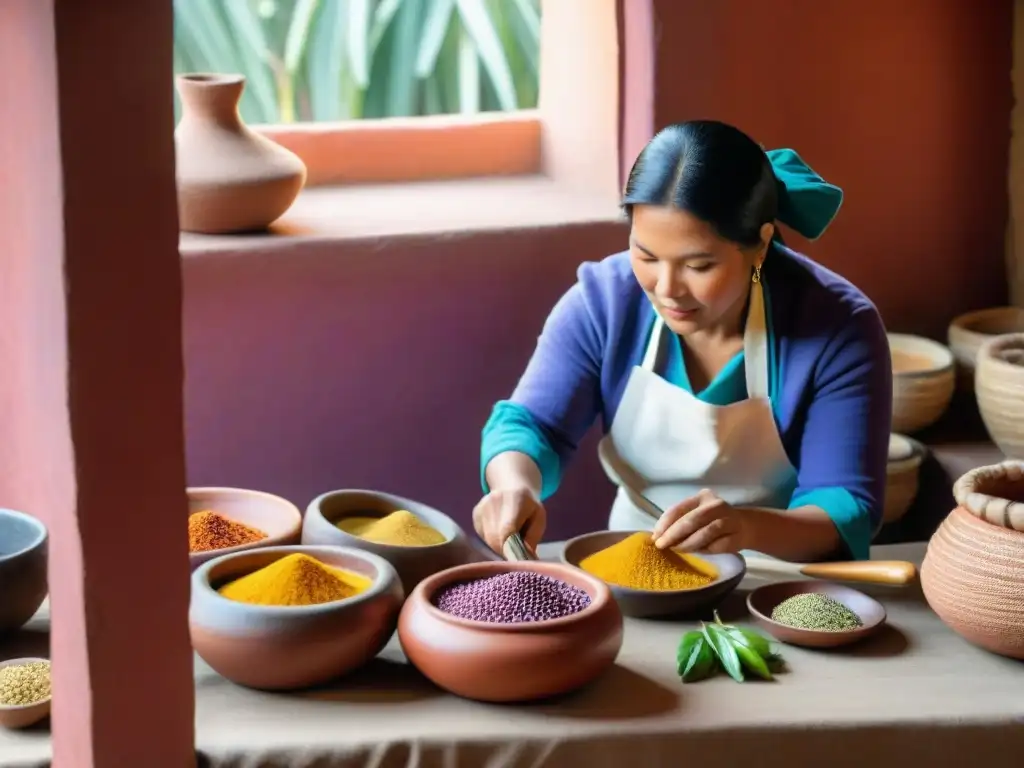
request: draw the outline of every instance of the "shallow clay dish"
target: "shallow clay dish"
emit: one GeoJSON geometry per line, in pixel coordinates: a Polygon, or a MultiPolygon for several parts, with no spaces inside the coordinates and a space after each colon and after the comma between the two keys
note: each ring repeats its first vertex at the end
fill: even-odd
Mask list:
{"type": "Polygon", "coordinates": [[[523,702],[564,694],[588,684],[612,666],[620,650],[623,637],[623,617],[606,584],[579,570],[562,564],[533,561],[504,562],[492,561],[462,565],[427,577],[413,590],[401,612],[398,629],[401,645],[409,661],[439,687],[469,699],[492,702],[523,702]],[[452,583],[475,580],[515,571],[532,571],[555,578],[588,592],[592,604],[577,614],[553,620],[514,624],[487,623],[457,618],[436,608],[431,601],[437,590],[452,583]]]}
{"type": "Polygon", "coordinates": [[[0,509],[0,635],[19,629],[38,611],[47,594],[48,533],[44,524],[30,515],[12,510],[0,509]]]}
{"type": "Polygon", "coordinates": [[[794,645],[816,648],[827,648],[845,645],[865,639],[880,629],[886,621],[886,611],[878,601],[861,592],[845,586],[826,581],[812,580],[800,580],[772,583],[755,589],[747,597],[747,607],[754,621],[779,641],[794,645]],[[775,621],[770,618],[773,611],[781,602],[795,595],[812,592],[826,594],[844,605],[859,616],[864,625],[855,629],[840,631],[809,630],[791,627],[775,621]]]}
{"type": "Polygon", "coordinates": [[[248,544],[204,552],[190,553],[190,566],[194,570],[203,563],[221,555],[275,546],[298,544],[301,530],[302,518],[300,510],[293,504],[280,496],[260,491],[222,487],[197,487],[187,489],[189,515],[202,511],[212,511],[239,523],[258,529],[267,534],[267,538],[248,544]]]}
{"type": "MultiPolygon", "coordinates": [[[[0,726],[12,729],[26,728],[36,724],[45,718],[50,714],[52,697],[48,697],[42,701],[26,705],[14,706],[0,705],[0,726]]],[[[26,657],[0,661],[0,668],[36,662],[48,662],[49,659],[34,657],[26,657]]]]}
{"type": "Polygon", "coordinates": [[[393,634],[404,595],[397,574],[387,561],[365,551],[333,547],[282,546],[225,554],[204,564],[193,573],[189,618],[192,643],[198,655],[218,673],[237,684],[268,690],[296,689],[320,684],[354,670],[375,657],[393,634]],[[267,606],[246,604],[222,597],[215,590],[224,584],[266,566],[287,555],[302,552],[324,563],[371,578],[372,586],[362,593],[345,600],[310,606],[267,606]]]}
{"type": "Polygon", "coordinates": [[[417,501],[386,493],[359,489],[347,489],[325,493],[313,500],[308,506],[302,527],[302,544],[307,545],[327,545],[351,547],[371,552],[385,559],[392,564],[398,573],[407,594],[425,577],[442,570],[459,565],[484,559],[480,551],[472,545],[466,535],[454,520],[441,512],[417,501]],[[437,530],[446,538],[445,542],[433,545],[412,547],[386,544],[370,541],[346,532],[337,527],[336,523],[344,517],[382,517],[399,510],[406,510],[437,530]]]}
{"type": "MultiPolygon", "coordinates": [[[[743,557],[733,554],[718,555],[700,555],[699,558],[713,566],[719,577],[707,586],[689,590],[667,591],[640,590],[607,584],[624,614],[631,617],[648,618],[681,615],[690,615],[711,609],[736,588],[746,574],[746,565],[743,557]]],[[[567,541],[562,550],[561,561],[578,568],[581,561],[590,555],[607,548],[636,533],[635,531],[600,531],[582,535],[567,541]]]]}
{"type": "Polygon", "coordinates": [[[943,416],[949,406],[955,390],[955,374],[953,354],[946,346],[929,339],[913,335],[890,333],[888,337],[892,359],[893,398],[892,431],[899,433],[912,433],[930,426],[943,416]]]}

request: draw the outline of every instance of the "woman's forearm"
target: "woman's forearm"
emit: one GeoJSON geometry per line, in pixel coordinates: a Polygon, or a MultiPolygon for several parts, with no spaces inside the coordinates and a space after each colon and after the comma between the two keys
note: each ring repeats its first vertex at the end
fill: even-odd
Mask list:
{"type": "Polygon", "coordinates": [[[797,562],[819,560],[834,556],[842,548],[842,540],[834,523],[823,509],[812,505],[785,510],[779,510],[763,508],[743,508],[750,515],[749,540],[744,544],[748,548],[784,560],[797,562]]]}
{"type": "Polygon", "coordinates": [[[528,490],[539,499],[542,488],[542,476],[539,468],[532,458],[525,454],[515,451],[507,451],[497,455],[489,461],[485,470],[485,476],[489,489],[493,491],[502,490],[528,490]]]}

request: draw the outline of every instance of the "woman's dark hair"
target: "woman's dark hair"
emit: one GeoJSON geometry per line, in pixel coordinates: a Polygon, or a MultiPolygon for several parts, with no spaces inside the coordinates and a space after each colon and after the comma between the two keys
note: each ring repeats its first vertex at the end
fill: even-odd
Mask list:
{"type": "Polygon", "coordinates": [[[640,153],[629,174],[622,201],[626,213],[631,216],[634,205],[671,206],[690,213],[713,227],[721,237],[744,246],[755,246],[761,243],[760,229],[765,223],[774,222],[778,209],[778,195],[775,175],[766,154],[759,144],[737,128],[718,121],[696,120],[671,125],[658,132],[640,153]]]}

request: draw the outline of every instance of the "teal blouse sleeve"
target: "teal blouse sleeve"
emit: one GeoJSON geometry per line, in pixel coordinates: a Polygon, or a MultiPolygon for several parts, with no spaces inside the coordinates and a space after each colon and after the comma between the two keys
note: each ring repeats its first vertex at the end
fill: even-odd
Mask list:
{"type": "Polygon", "coordinates": [[[789,505],[789,510],[804,506],[815,506],[826,512],[838,531],[847,551],[854,560],[869,560],[870,545],[872,537],[870,514],[866,505],[856,499],[850,491],[842,487],[829,487],[815,489],[794,496],[789,505]]]}
{"type": "Polygon", "coordinates": [[[483,492],[488,493],[489,489],[486,479],[486,467],[493,458],[502,453],[512,451],[522,453],[530,457],[539,468],[542,479],[541,499],[546,499],[555,493],[561,481],[561,461],[545,431],[526,407],[510,401],[500,401],[495,406],[483,430],[482,439],[480,473],[483,492]]]}

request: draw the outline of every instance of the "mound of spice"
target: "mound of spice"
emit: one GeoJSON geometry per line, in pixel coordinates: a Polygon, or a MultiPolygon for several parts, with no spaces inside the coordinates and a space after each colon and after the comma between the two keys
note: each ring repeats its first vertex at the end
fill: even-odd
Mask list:
{"type": "Polygon", "coordinates": [[[805,593],[795,595],[779,603],[771,613],[772,620],[795,628],[824,631],[841,631],[853,629],[864,625],[859,616],[840,602],[823,593],[805,593]]]}
{"type": "Polygon", "coordinates": [[[267,533],[234,521],[213,511],[204,510],[190,515],[188,521],[189,551],[193,553],[210,551],[253,543],[267,538],[267,533]]]}
{"type": "Polygon", "coordinates": [[[218,593],[229,599],[250,604],[274,606],[308,606],[346,599],[361,593],[371,586],[371,581],[364,576],[323,564],[319,560],[301,553],[295,553],[286,556],[260,569],[220,587],[218,593]]]}
{"type": "Polygon", "coordinates": [[[336,524],[340,530],[371,542],[405,547],[429,546],[444,543],[447,539],[443,534],[407,510],[399,510],[379,518],[375,517],[355,516],[342,518],[336,524]]]}
{"type": "Polygon", "coordinates": [[[706,586],[717,578],[714,568],[709,564],[696,558],[685,556],[669,549],[661,550],[656,547],[650,533],[638,532],[609,547],[599,551],[583,559],[579,564],[580,568],[608,583],[628,588],[652,591],[668,591],[693,589],[706,586]]]}
{"type": "Polygon", "coordinates": [[[37,703],[51,697],[51,666],[49,661],[37,661],[7,666],[0,669],[0,706],[24,706],[37,703]]]}
{"type": "Polygon", "coordinates": [[[433,601],[437,608],[456,617],[490,623],[517,623],[534,622],[560,618],[580,612],[590,605],[592,599],[585,591],[554,578],[531,571],[514,571],[495,576],[451,585],[438,591],[433,601]]]}

